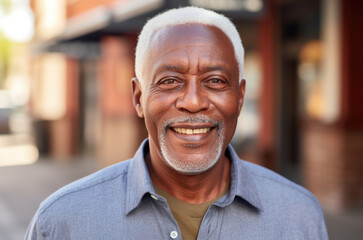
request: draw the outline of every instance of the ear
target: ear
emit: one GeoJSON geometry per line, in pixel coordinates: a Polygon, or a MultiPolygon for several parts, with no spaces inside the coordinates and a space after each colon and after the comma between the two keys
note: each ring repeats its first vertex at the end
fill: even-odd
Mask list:
{"type": "Polygon", "coordinates": [[[138,79],[136,78],[132,78],[132,91],[133,103],[136,111],[139,117],[142,118],[144,117],[142,103],[141,98],[142,94],[142,90],[141,85],[138,79]]]}
{"type": "Polygon", "coordinates": [[[241,79],[243,80],[239,83],[239,96],[238,107],[238,111],[240,114],[243,105],[245,92],[246,83],[245,79],[241,79]]]}

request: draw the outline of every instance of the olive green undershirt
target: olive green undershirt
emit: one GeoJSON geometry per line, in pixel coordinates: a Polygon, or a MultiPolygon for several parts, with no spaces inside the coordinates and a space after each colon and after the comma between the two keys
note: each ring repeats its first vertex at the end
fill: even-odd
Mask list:
{"type": "Polygon", "coordinates": [[[228,192],[229,188],[229,183],[223,192],[216,198],[208,202],[200,204],[192,204],[184,202],[165,192],[159,188],[154,185],[156,193],[163,197],[167,200],[169,207],[178,225],[182,235],[183,240],[193,240],[197,239],[198,234],[200,225],[204,216],[210,205],[216,201],[228,192]]]}

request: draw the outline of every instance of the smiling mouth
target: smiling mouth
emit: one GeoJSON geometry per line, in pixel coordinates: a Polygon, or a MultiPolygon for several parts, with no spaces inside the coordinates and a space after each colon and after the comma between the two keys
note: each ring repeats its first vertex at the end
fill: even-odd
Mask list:
{"type": "Polygon", "coordinates": [[[197,134],[201,134],[209,132],[212,128],[199,128],[195,129],[187,128],[171,128],[176,132],[182,134],[190,135],[197,134]]]}

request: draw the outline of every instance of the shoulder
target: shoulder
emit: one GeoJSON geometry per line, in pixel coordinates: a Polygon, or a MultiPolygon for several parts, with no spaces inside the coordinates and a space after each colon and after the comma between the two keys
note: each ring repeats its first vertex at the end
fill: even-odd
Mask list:
{"type": "Polygon", "coordinates": [[[318,201],[314,195],[309,191],[305,188],[291,181],[275,172],[263,167],[243,160],[238,164],[242,164],[247,170],[251,176],[265,209],[268,202],[278,209],[280,207],[286,209],[291,208],[295,208],[297,210],[319,213],[317,214],[322,215],[321,207],[318,201]]]}
{"type": "Polygon", "coordinates": [[[51,195],[41,203],[39,208],[28,228],[26,239],[33,239],[37,236],[47,236],[53,239],[62,236],[67,238],[65,234],[75,233],[86,231],[86,227],[90,228],[107,217],[104,216],[112,217],[116,211],[119,213],[123,211],[122,202],[125,201],[127,176],[129,166],[131,159],[108,167],[65,186],[51,195]],[[82,226],[83,231],[78,231],[80,226],[82,226]]]}
{"type": "Polygon", "coordinates": [[[64,202],[68,202],[77,201],[81,202],[84,200],[89,199],[92,195],[96,196],[101,194],[105,194],[106,191],[111,191],[110,186],[117,182],[118,182],[118,186],[124,184],[127,173],[130,160],[128,160],[105,168],[98,171],[94,173],[69,184],[61,188],[55,192],[46,199],[41,203],[39,209],[38,214],[41,214],[46,211],[53,205],[63,201],[64,202]]]}
{"type": "Polygon", "coordinates": [[[319,202],[313,194],[303,187],[270,170],[252,163],[241,161],[239,164],[243,165],[249,173],[255,186],[262,205],[262,216],[264,216],[266,228],[276,229],[271,232],[282,234],[281,236],[285,234],[297,234],[297,238],[308,239],[328,239],[323,212],[319,202]]]}

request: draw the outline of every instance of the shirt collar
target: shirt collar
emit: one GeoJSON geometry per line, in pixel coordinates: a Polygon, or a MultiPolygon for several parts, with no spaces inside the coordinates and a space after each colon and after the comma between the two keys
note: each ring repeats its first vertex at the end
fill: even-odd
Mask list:
{"type": "MultiPolygon", "coordinates": [[[[134,209],[139,205],[142,199],[147,193],[156,195],[146,164],[145,159],[146,154],[149,152],[149,143],[147,139],[141,144],[130,163],[127,176],[126,205],[126,214],[130,213],[134,209]]],[[[229,204],[234,200],[236,196],[243,199],[257,209],[262,210],[262,206],[254,183],[252,177],[248,171],[243,165],[236,153],[231,145],[228,145],[227,152],[231,161],[231,185],[229,193],[218,200],[215,204],[223,207],[229,204]]]]}
{"type": "Polygon", "coordinates": [[[239,158],[237,154],[231,145],[229,145],[226,151],[227,155],[231,161],[231,182],[230,191],[223,197],[218,200],[215,205],[222,207],[226,206],[233,202],[236,197],[243,199],[256,209],[261,211],[263,210],[259,195],[252,176],[246,167],[243,161],[239,158]]]}
{"type": "Polygon", "coordinates": [[[126,199],[126,214],[130,213],[134,209],[139,205],[141,201],[145,194],[149,193],[152,194],[156,194],[146,165],[145,158],[146,155],[149,151],[149,143],[146,138],[140,146],[133,158],[130,162],[127,176],[126,199]]]}

